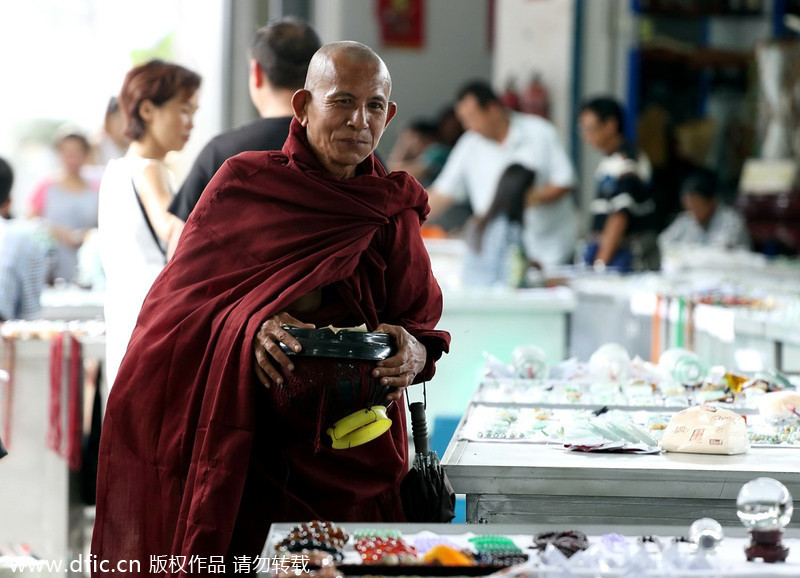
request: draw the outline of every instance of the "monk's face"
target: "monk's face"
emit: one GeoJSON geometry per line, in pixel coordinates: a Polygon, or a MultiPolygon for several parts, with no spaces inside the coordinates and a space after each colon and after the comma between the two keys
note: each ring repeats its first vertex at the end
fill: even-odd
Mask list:
{"type": "Polygon", "coordinates": [[[310,88],[296,92],[292,103],[297,117],[306,127],[308,140],[312,149],[325,167],[340,178],[352,177],[358,164],[364,160],[376,147],[382,134],[396,112],[396,104],[389,101],[391,83],[384,68],[372,61],[354,61],[342,55],[333,55],[310,88]]]}

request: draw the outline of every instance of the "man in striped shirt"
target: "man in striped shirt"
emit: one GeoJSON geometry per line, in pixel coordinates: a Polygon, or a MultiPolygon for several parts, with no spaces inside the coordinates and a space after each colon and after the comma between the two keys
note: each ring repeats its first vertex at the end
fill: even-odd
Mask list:
{"type": "Polygon", "coordinates": [[[21,319],[34,317],[40,309],[40,295],[45,283],[47,268],[46,249],[32,234],[29,227],[10,218],[10,208],[11,202],[10,193],[13,180],[13,173],[9,164],[0,157],[0,271],[0,320],[21,319]]]}
{"type": "Polygon", "coordinates": [[[634,148],[624,139],[622,106],[613,98],[599,97],[587,101],[580,107],[579,126],[583,140],[604,154],[595,174],[596,195],[590,206],[592,238],[588,246],[585,259],[597,269],[603,269],[608,266],[624,271],[637,270],[658,270],[660,263],[659,252],[656,240],[656,204],[650,193],[650,165],[646,157],[637,154],[634,148]]]}

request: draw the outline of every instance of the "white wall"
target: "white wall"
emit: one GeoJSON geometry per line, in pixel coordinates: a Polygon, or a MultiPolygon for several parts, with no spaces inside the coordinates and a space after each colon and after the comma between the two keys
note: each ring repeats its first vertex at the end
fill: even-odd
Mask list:
{"type": "Polygon", "coordinates": [[[565,146],[569,145],[572,118],[570,107],[570,101],[572,88],[575,0],[498,0],[496,6],[496,43],[494,56],[493,83],[498,92],[504,88],[510,78],[515,79],[518,92],[523,90],[537,72],[550,95],[550,119],[557,127],[565,146]]]}
{"type": "Polygon", "coordinates": [[[433,116],[454,100],[455,93],[464,82],[477,78],[491,81],[492,57],[487,43],[488,5],[487,0],[428,0],[425,4],[424,43],[420,49],[381,47],[375,0],[315,0],[313,12],[314,24],[324,43],[342,40],[354,40],[364,43],[376,50],[387,64],[393,79],[392,99],[398,103],[398,113],[379,145],[379,153],[386,156],[402,125],[417,116],[433,116]]]}

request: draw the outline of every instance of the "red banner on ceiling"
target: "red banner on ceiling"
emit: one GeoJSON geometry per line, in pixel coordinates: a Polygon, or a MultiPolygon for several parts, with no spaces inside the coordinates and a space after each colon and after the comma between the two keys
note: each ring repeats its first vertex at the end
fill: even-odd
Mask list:
{"type": "Polygon", "coordinates": [[[383,46],[410,47],[422,47],[424,40],[424,14],[425,0],[377,0],[377,7],[381,42],[383,46]]]}

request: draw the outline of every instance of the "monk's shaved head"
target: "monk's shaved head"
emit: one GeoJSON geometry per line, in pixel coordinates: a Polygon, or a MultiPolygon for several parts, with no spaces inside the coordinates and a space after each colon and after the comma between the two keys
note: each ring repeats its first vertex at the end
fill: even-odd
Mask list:
{"type": "Polygon", "coordinates": [[[335,73],[333,64],[341,58],[355,64],[370,64],[374,66],[378,75],[387,83],[389,91],[391,91],[391,78],[388,69],[382,59],[369,47],[361,43],[353,41],[339,41],[322,46],[314,55],[310,62],[304,88],[309,91],[313,92],[331,78],[335,73]]]}
{"type": "Polygon", "coordinates": [[[292,106],[296,118],[305,129],[310,148],[323,166],[338,178],[349,178],[355,175],[357,166],[373,152],[384,130],[396,113],[397,105],[390,100],[391,80],[388,69],[380,57],[366,45],[351,41],[343,41],[326,45],[319,49],[311,59],[304,88],[295,92],[292,98],[292,106]]]}

